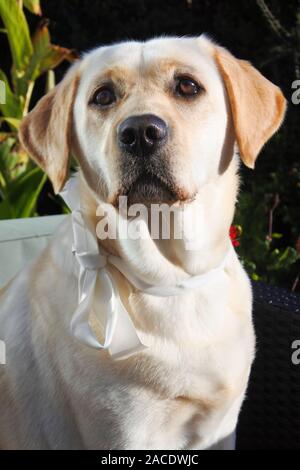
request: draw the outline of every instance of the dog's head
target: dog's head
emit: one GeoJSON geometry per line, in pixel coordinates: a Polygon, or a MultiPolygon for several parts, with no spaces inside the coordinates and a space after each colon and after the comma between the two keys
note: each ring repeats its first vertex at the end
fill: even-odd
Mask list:
{"type": "Polygon", "coordinates": [[[130,202],[165,202],[186,201],[192,199],[206,181],[226,170],[232,156],[235,141],[242,159],[247,166],[253,168],[257,156],[262,147],[281,124],[285,109],[285,100],[279,89],[265,78],[249,63],[236,58],[204,37],[196,38],[174,38],[156,39],[146,42],[129,42],[96,49],[84,56],[82,60],[73,66],[62,82],[39,102],[35,108],[23,121],[20,128],[21,141],[29,153],[48,174],[56,192],[60,191],[68,175],[68,165],[70,152],[75,155],[89,185],[103,200],[116,204],[119,195],[127,195],[130,202]]]}

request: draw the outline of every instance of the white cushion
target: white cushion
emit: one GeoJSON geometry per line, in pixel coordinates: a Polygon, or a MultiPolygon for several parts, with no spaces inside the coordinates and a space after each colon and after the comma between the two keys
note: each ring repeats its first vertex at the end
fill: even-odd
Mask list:
{"type": "Polygon", "coordinates": [[[67,215],[59,215],[57,216],[51,216],[28,218],[5,220],[0,220],[0,288],[2,287],[20,271],[25,265],[36,257],[48,243],[49,239],[57,227],[64,219],[67,215]]]}

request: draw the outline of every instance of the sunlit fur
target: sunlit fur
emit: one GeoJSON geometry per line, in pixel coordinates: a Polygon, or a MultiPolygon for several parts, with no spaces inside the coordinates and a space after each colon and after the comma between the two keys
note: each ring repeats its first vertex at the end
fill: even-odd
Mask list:
{"type": "MultiPolygon", "coordinates": [[[[70,335],[70,321],[77,304],[78,266],[72,252],[72,230],[68,219],[61,227],[45,251],[6,288],[1,297],[0,336],[7,344],[7,365],[0,368],[0,448],[206,449],[235,430],[241,404],[244,398],[254,351],[254,336],[251,314],[252,300],[250,282],[234,250],[228,255],[226,268],[210,284],[175,297],[152,297],[135,291],[127,280],[112,266],[108,267],[116,282],[122,299],[133,320],[142,342],[149,347],[143,352],[123,361],[113,361],[107,352],[100,352],[82,345],[70,335]]],[[[20,133],[23,145],[49,174],[57,192],[64,183],[68,167],[67,147],[79,161],[82,203],[94,226],[97,222],[96,209],[99,203],[111,202],[111,215],[118,215],[116,197],[123,192],[131,172],[124,173],[124,157],[116,141],[118,125],[129,116],[145,113],[155,114],[167,122],[171,132],[160,158],[173,182],[179,204],[186,203],[186,218],[200,221],[200,230],[195,249],[189,252],[185,240],[109,240],[104,245],[107,250],[120,256],[144,280],[150,282],[175,282],[182,273],[201,274],[220,264],[230,245],[228,233],[233,217],[238,189],[238,157],[234,149],[235,140],[243,141],[254,121],[246,122],[247,113],[239,108],[237,96],[241,96],[241,106],[245,108],[244,72],[248,83],[262,83],[260,95],[253,93],[252,110],[271,102],[275,92],[272,84],[263,82],[250,69],[233,76],[226,64],[226,74],[222,67],[222,50],[203,36],[199,38],[159,38],[144,43],[130,42],[95,49],[74,66],[61,84],[41,101],[22,123],[20,133]],[[174,96],[170,88],[175,72],[192,74],[205,90],[195,100],[187,102],[174,96]],[[105,80],[112,80],[118,88],[120,99],[109,109],[101,110],[89,105],[90,96],[105,80]],[[234,119],[238,110],[244,121],[238,128],[234,119]],[[229,82],[236,92],[227,95],[229,82]]],[[[276,130],[284,112],[274,106],[277,122],[271,111],[267,117],[269,121],[268,133],[261,138],[259,116],[256,116],[256,149],[276,130]]],[[[96,318],[90,317],[95,333],[101,335],[96,318]]],[[[246,157],[256,158],[252,150],[246,157]]],[[[234,64],[239,62],[231,56],[234,64]]]]}

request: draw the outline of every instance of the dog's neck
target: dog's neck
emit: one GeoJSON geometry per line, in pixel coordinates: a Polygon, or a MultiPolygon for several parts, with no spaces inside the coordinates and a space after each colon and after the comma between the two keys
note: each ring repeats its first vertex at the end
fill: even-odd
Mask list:
{"type": "MultiPolygon", "coordinates": [[[[182,232],[184,236],[180,239],[175,239],[172,233],[168,240],[160,236],[155,240],[151,238],[150,230],[146,223],[141,223],[146,230],[141,238],[121,237],[118,231],[115,239],[110,238],[99,240],[100,246],[110,253],[119,256],[138,277],[148,283],[163,283],[175,283],[185,275],[196,275],[204,273],[217,266],[222,262],[229,246],[229,228],[233,218],[235,202],[238,188],[237,159],[233,158],[230,164],[225,172],[203,186],[193,201],[188,204],[182,211],[183,217],[187,217],[190,221],[197,221],[196,238],[190,239],[189,233],[185,233],[191,229],[191,224],[183,224],[182,232]]],[[[89,188],[81,175],[81,192],[80,197],[83,210],[95,228],[100,219],[96,214],[103,205],[89,188]]],[[[118,211],[112,206],[105,205],[106,221],[114,225],[119,216],[118,211]]],[[[131,225],[131,229],[140,228],[140,225],[135,227],[131,225]]]]}
{"type": "MultiPolygon", "coordinates": [[[[156,232],[157,240],[151,237],[152,233],[148,218],[133,217],[127,218],[111,204],[100,203],[79,174],[76,179],[68,183],[62,195],[72,211],[73,251],[78,263],[78,272],[79,304],[71,320],[71,330],[76,337],[86,344],[99,349],[109,348],[113,356],[127,355],[138,350],[148,344],[147,338],[140,338],[135,328],[143,329],[139,313],[140,307],[136,308],[136,295],[129,294],[136,293],[143,303],[144,294],[155,297],[176,297],[202,286],[209,288],[212,281],[220,280],[228,266],[230,253],[229,226],[232,220],[237,187],[236,165],[232,164],[227,171],[202,187],[195,200],[182,209],[183,217],[166,220],[173,226],[169,232],[175,235],[176,223],[180,224],[181,240],[172,235],[166,241],[163,236],[163,231],[156,232]],[[94,331],[99,323],[95,316],[95,324],[91,330],[90,304],[100,317],[101,330],[98,335],[104,339],[100,342],[94,331]],[[99,274],[101,275],[107,298],[103,297],[95,288],[99,274]],[[99,232],[98,224],[103,227],[102,221],[108,229],[109,238],[102,237],[106,231],[99,232]],[[116,330],[127,331],[120,344],[116,330]],[[198,227],[191,239],[188,230],[192,230],[196,222],[198,227]],[[195,223],[186,225],[181,222],[186,219],[195,223]],[[125,276],[125,283],[118,277],[125,276]],[[214,200],[209,196],[214,193],[214,200]]],[[[151,318],[156,309],[157,302],[154,297],[148,304],[147,310],[151,318]]],[[[142,323],[147,323],[149,315],[143,316],[142,323]]],[[[166,326],[169,321],[165,318],[166,326]]]]}

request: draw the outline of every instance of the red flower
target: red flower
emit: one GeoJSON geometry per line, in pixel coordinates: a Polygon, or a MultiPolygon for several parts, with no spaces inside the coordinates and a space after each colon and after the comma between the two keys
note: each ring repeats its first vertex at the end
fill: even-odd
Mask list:
{"type": "Polygon", "coordinates": [[[230,238],[233,246],[236,247],[240,246],[240,243],[238,239],[237,239],[241,233],[241,229],[237,226],[233,225],[231,225],[229,232],[230,238]]]}

